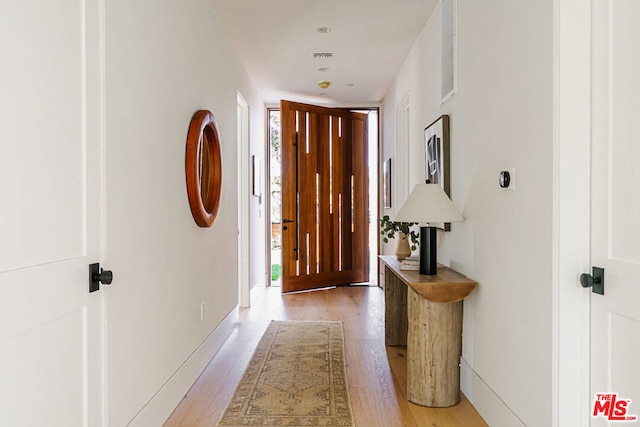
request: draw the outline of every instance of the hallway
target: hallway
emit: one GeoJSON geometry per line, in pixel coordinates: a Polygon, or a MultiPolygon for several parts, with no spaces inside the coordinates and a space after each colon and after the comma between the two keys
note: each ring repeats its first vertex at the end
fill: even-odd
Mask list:
{"type": "Polygon", "coordinates": [[[252,292],[252,309],[240,309],[240,323],[165,424],[165,427],[193,427],[214,425],[224,410],[252,355],[254,349],[260,339],[270,320],[343,320],[349,390],[356,426],[438,426],[443,427],[466,426],[485,426],[484,422],[464,396],[460,404],[452,408],[440,409],[425,408],[407,402],[405,398],[406,374],[405,347],[384,347],[384,291],[380,288],[360,286],[329,289],[312,292],[282,295],[279,288],[254,288],[252,292]]]}

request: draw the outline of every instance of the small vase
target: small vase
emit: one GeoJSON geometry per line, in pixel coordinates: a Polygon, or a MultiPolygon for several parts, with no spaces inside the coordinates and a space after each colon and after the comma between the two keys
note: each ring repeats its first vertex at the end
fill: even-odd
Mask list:
{"type": "Polygon", "coordinates": [[[403,233],[399,233],[399,237],[396,250],[396,256],[399,261],[403,260],[411,255],[411,250],[408,239],[407,235],[403,233]]]}

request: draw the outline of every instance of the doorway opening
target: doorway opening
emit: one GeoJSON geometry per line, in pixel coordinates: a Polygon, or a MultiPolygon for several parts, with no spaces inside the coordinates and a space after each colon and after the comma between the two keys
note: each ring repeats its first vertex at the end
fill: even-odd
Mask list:
{"type": "MultiPolygon", "coordinates": [[[[282,286],[282,216],[281,212],[282,194],[282,162],[281,139],[281,117],[279,108],[267,108],[268,159],[269,163],[267,168],[268,174],[268,196],[269,213],[268,227],[267,270],[272,278],[268,283],[272,286],[282,286]]],[[[379,147],[379,108],[373,108],[361,109],[351,111],[367,115],[368,139],[368,163],[369,167],[368,186],[368,205],[369,243],[368,253],[369,261],[369,281],[363,285],[377,286],[378,270],[378,262],[377,258],[379,237],[378,214],[378,205],[379,195],[378,191],[379,147]]]]}

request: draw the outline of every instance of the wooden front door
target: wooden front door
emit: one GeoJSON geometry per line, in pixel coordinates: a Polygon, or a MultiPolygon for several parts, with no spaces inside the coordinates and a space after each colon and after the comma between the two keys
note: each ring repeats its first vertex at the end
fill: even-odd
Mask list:
{"type": "Polygon", "coordinates": [[[305,290],[352,283],[369,281],[368,204],[367,124],[365,114],[351,112],[344,109],[333,109],[285,101],[281,101],[282,145],[282,249],[283,273],[282,292],[305,290]]]}

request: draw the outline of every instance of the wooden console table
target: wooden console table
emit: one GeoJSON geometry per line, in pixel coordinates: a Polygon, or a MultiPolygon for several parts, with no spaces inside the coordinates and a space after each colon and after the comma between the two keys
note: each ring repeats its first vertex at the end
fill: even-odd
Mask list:
{"type": "Polygon", "coordinates": [[[421,275],[418,271],[400,270],[400,263],[395,256],[379,256],[385,265],[385,345],[407,345],[407,399],[417,404],[432,407],[447,407],[455,405],[460,402],[460,362],[462,343],[462,326],[463,300],[478,284],[448,267],[438,265],[438,275],[421,275]]]}

